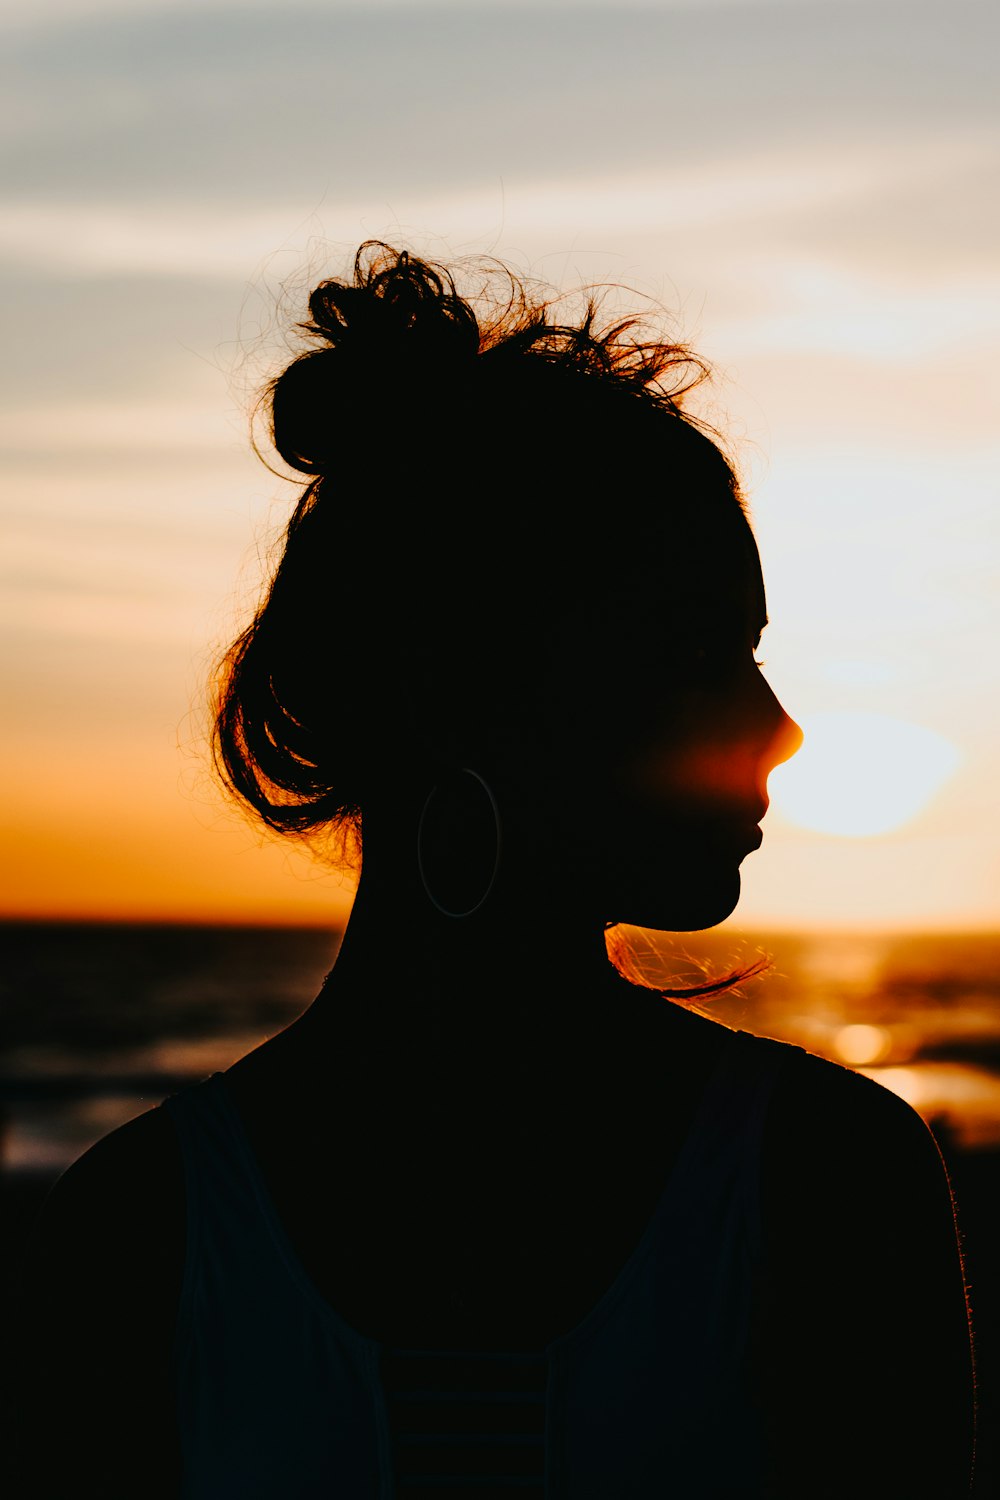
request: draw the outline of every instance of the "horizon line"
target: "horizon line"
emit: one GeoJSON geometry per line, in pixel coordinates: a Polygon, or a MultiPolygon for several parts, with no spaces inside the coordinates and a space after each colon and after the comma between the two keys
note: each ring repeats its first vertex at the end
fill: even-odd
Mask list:
{"type": "MultiPolygon", "coordinates": [[[[658,928],[639,928],[637,924],[622,923],[617,925],[655,932],[681,940],[748,935],[890,937],[1000,937],[1000,916],[994,921],[953,921],[939,925],[917,917],[910,922],[863,923],[819,921],[815,923],[776,919],[689,930],[658,928]]],[[[312,918],[253,917],[167,914],[129,915],[70,913],[0,912],[0,927],[28,926],[45,927],[197,928],[328,933],[342,936],[348,924],[348,916],[333,917],[328,921],[312,918]]]]}

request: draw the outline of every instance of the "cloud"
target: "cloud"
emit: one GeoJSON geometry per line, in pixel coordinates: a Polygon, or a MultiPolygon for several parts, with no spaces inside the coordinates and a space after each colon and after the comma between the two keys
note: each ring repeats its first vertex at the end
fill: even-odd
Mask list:
{"type": "Polygon", "coordinates": [[[870,5],[815,4],[735,5],[720,32],[718,6],[583,7],[569,27],[563,7],[503,6],[444,8],[228,7],[117,14],[9,39],[1,96],[10,126],[0,165],[10,196],[88,200],[171,198],[256,205],[294,201],[307,210],[327,198],[376,201],[406,193],[453,191],[509,178],[543,179],[702,164],[739,146],[766,151],[782,144],[876,143],[886,130],[926,132],[938,121],[956,130],[996,118],[993,68],[1000,17],[993,7],[957,0],[948,9],[920,0],[905,7],[873,0],[870,5]]]}
{"type": "MultiPolygon", "coordinates": [[[[232,17],[247,16],[267,8],[271,0],[48,0],[44,8],[10,8],[2,13],[0,31],[32,33],[66,25],[94,24],[124,17],[153,21],[169,13],[209,12],[232,17]]],[[[766,11],[780,5],[787,9],[829,5],[832,0],[623,0],[532,0],[535,12],[576,13],[582,10],[642,11],[647,10],[680,10],[690,7],[766,11]]],[[[504,0],[297,0],[285,8],[285,15],[318,10],[340,14],[378,10],[404,14],[411,11],[426,16],[439,12],[458,11],[480,14],[510,8],[504,0]]],[[[897,5],[909,5],[912,0],[894,0],[897,5]]],[[[857,4],[871,5],[871,0],[853,0],[857,4]]],[[[852,0],[835,0],[840,7],[852,0]]]]}
{"type": "Polygon", "coordinates": [[[981,132],[932,132],[862,147],[784,148],[769,152],[733,151],[708,164],[679,164],[642,171],[623,159],[615,173],[527,177],[450,191],[402,192],[395,201],[378,203],[363,196],[330,197],[304,217],[287,198],[252,208],[224,201],[210,206],[196,198],[141,198],[133,202],[14,199],[0,205],[0,252],[11,265],[41,266],[85,276],[129,275],[238,278],[286,251],[294,255],[324,241],[354,245],[362,234],[411,240],[436,238],[454,254],[472,240],[485,244],[491,236],[553,245],[573,236],[615,238],[621,244],[639,235],[699,231],[741,231],[741,245],[787,239],[796,229],[813,243],[817,221],[865,218],[889,185],[898,201],[908,192],[925,200],[938,182],[981,177],[993,162],[993,145],[981,132]]]}

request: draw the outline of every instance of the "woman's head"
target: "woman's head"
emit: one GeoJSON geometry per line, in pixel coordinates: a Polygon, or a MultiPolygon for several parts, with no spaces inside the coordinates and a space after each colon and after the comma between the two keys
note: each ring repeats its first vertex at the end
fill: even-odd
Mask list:
{"type": "Polygon", "coordinates": [[[788,721],[747,684],[738,650],[752,651],[764,608],[756,554],[733,470],[719,448],[679,404],[704,369],[682,346],[638,341],[634,322],[599,330],[593,303],[577,326],[560,326],[510,278],[514,293],[502,311],[478,315],[444,272],[380,245],[362,246],[351,281],[325,281],[310,298],[309,347],[269,388],[273,441],[284,459],[307,478],[267,600],[227,658],[217,731],[219,760],[231,784],[271,826],[294,831],[406,814],[448,770],[470,765],[487,778],[552,858],[569,862],[608,920],[640,921],[640,895],[656,861],[649,833],[657,824],[692,861],[727,808],[754,822],[765,806],[764,780],[788,721]]]}

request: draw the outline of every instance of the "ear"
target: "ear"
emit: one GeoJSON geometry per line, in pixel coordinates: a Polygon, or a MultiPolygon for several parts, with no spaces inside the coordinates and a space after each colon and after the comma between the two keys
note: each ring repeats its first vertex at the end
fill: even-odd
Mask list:
{"type": "MultiPolygon", "coordinates": [[[[448,661],[446,651],[421,645],[410,650],[401,709],[410,742],[431,766],[452,767],[470,766],[485,775],[488,771],[520,770],[537,762],[544,734],[538,707],[538,688],[536,680],[499,681],[488,662],[483,665],[481,676],[472,677],[475,668],[460,659],[448,661]]],[[[531,671],[545,670],[540,662],[533,665],[531,671]]]]}

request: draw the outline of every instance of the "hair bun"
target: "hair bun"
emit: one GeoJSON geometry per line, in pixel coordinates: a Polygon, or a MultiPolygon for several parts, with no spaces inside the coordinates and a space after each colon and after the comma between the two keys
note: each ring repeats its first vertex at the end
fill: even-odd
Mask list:
{"type": "Polygon", "coordinates": [[[377,241],[368,241],[357,251],[352,282],[329,279],[318,285],[309,298],[309,319],[299,326],[322,346],[300,354],[270,386],[271,430],[275,447],[287,463],[302,473],[318,475],[328,467],[342,440],[349,441],[365,405],[380,402],[381,391],[408,377],[420,378],[420,387],[408,386],[401,400],[401,412],[430,381],[434,387],[468,367],[480,351],[481,332],[474,311],[458,296],[451,274],[377,241]]]}

